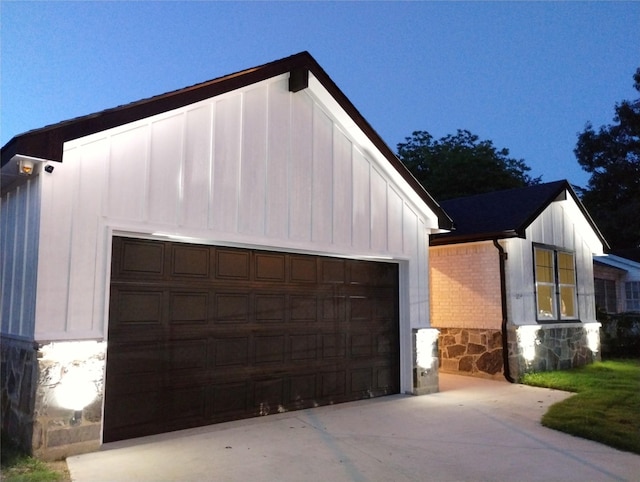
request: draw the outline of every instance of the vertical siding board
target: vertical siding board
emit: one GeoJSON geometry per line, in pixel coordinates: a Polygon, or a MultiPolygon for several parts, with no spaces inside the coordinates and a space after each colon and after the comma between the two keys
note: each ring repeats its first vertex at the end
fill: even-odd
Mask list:
{"type": "Polygon", "coordinates": [[[428,327],[430,322],[429,317],[429,292],[428,281],[429,277],[428,266],[428,239],[426,235],[426,227],[424,221],[418,217],[416,237],[417,237],[417,255],[415,259],[417,264],[417,277],[414,281],[417,286],[418,299],[412,300],[418,307],[418,311],[419,315],[417,319],[413,319],[412,327],[428,327]]]}
{"type": "Polygon", "coordinates": [[[143,221],[145,207],[147,187],[148,151],[148,126],[140,126],[117,134],[112,137],[111,152],[109,165],[108,212],[109,217],[120,219],[126,219],[134,221],[143,221]]]}
{"type": "Polygon", "coordinates": [[[312,241],[330,245],[333,238],[332,230],[333,230],[332,210],[333,194],[333,122],[317,105],[313,113],[313,165],[312,178],[313,182],[312,189],[312,241]]]}
{"type": "Polygon", "coordinates": [[[262,86],[244,93],[242,124],[242,155],[240,175],[239,224],[239,232],[246,234],[252,234],[261,236],[265,234],[266,167],[267,149],[267,86],[262,86]]]}
{"type": "Polygon", "coordinates": [[[404,254],[410,258],[408,278],[409,282],[408,294],[409,298],[409,317],[412,327],[416,326],[420,319],[421,311],[421,306],[415,301],[419,300],[421,295],[419,282],[420,268],[418,261],[417,229],[418,225],[418,217],[416,213],[409,208],[407,204],[404,204],[403,211],[403,236],[404,244],[403,248],[404,254]]]}
{"type": "Polygon", "coordinates": [[[77,164],[73,158],[67,163],[67,157],[72,155],[65,151],[62,165],[56,166],[55,174],[44,181],[42,187],[41,220],[41,238],[38,271],[38,300],[36,314],[37,323],[36,332],[67,332],[69,293],[70,286],[75,284],[72,280],[71,265],[72,235],[75,191],[78,185],[77,172],[77,164]]]}
{"type": "Polygon", "coordinates": [[[74,190],[76,196],[73,203],[73,219],[71,240],[68,314],[67,329],[72,332],[100,331],[102,327],[94,316],[96,300],[94,298],[98,268],[97,246],[99,242],[98,231],[99,219],[97,215],[102,209],[103,180],[107,170],[108,150],[107,143],[104,140],[88,144],[65,154],[65,162],[69,167],[74,166],[77,173],[74,190]]]}
{"type": "Polygon", "coordinates": [[[387,215],[388,211],[387,190],[387,183],[381,174],[374,168],[371,172],[371,249],[377,252],[386,252],[388,248],[387,243],[387,215]]]}
{"type": "Polygon", "coordinates": [[[0,329],[2,333],[10,333],[10,302],[11,292],[13,285],[10,275],[13,262],[13,243],[9,243],[9,227],[13,225],[13,218],[10,214],[10,207],[14,206],[13,192],[2,194],[0,206],[0,218],[3,222],[0,223],[0,329]]]}
{"type": "Polygon", "coordinates": [[[213,217],[213,228],[226,232],[236,232],[237,228],[238,210],[239,180],[241,137],[241,95],[235,96],[221,100],[216,103],[214,150],[213,199],[212,211],[213,217]]]}
{"type": "Polygon", "coordinates": [[[274,239],[286,239],[288,235],[288,173],[291,123],[290,112],[290,101],[291,95],[288,91],[288,80],[283,80],[269,85],[268,98],[268,129],[267,152],[266,223],[265,230],[267,237],[274,239]]]}
{"type": "Polygon", "coordinates": [[[403,209],[403,202],[401,196],[389,185],[388,194],[388,248],[391,253],[401,253],[403,250],[403,225],[402,223],[403,217],[402,213],[403,209]]]}
{"type": "Polygon", "coordinates": [[[0,296],[0,315],[2,319],[2,333],[28,337],[33,333],[35,314],[36,273],[38,250],[39,205],[38,200],[39,177],[31,179],[11,193],[2,196],[1,229],[0,253],[2,285],[0,296]]]}
{"type": "Polygon", "coordinates": [[[147,213],[149,222],[167,225],[177,225],[181,194],[182,174],[183,130],[184,115],[177,115],[151,123],[150,139],[149,188],[147,213]]]}
{"type": "Polygon", "coordinates": [[[367,159],[358,150],[354,148],[353,153],[353,247],[359,250],[370,250],[371,218],[370,191],[371,182],[370,179],[370,165],[367,159]]]}
{"type": "Polygon", "coordinates": [[[313,101],[302,91],[292,96],[291,147],[290,185],[289,214],[290,223],[289,230],[290,239],[298,241],[309,241],[311,237],[311,219],[312,167],[313,101]]]}
{"type": "Polygon", "coordinates": [[[208,222],[211,186],[211,176],[212,112],[212,104],[207,104],[196,109],[191,110],[186,113],[186,118],[184,156],[184,191],[182,209],[182,219],[185,226],[193,228],[205,227],[208,222]]]}
{"type": "Polygon", "coordinates": [[[351,141],[339,130],[335,127],[333,136],[334,142],[333,165],[334,172],[333,193],[333,242],[339,246],[350,246],[352,243],[352,216],[353,210],[352,206],[353,200],[352,185],[352,155],[353,147],[351,141]]]}

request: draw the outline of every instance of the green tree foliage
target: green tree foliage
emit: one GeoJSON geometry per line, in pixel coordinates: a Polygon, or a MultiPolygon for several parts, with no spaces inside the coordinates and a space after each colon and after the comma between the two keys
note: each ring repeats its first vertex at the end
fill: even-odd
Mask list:
{"type": "Polygon", "coordinates": [[[540,183],[540,178],[532,178],[527,174],[530,169],[523,160],[509,158],[509,151],[505,148],[498,150],[490,140],[482,140],[467,130],[458,130],[455,135],[448,135],[438,140],[425,131],[416,131],[402,143],[397,144],[398,155],[400,159],[429,193],[437,200],[443,200],[500,190],[527,186],[540,183]]]}
{"type": "MultiPolygon", "coordinates": [[[[587,187],[581,192],[583,202],[613,249],[629,249],[640,248],[640,98],[633,101],[623,101],[615,106],[614,124],[603,126],[596,132],[589,122],[584,131],[579,134],[577,145],[574,151],[581,168],[591,174],[587,187]]],[[[640,67],[634,74],[634,88],[640,93],[640,67]]]]}

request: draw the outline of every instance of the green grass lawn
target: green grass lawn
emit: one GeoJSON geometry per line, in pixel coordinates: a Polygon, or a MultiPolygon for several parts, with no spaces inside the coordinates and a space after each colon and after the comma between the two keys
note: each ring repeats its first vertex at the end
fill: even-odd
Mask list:
{"type": "Polygon", "coordinates": [[[52,469],[48,464],[37,459],[23,454],[19,449],[12,444],[3,435],[2,439],[1,458],[1,474],[0,479],[4,482],[52,482],[68,480],[68,476],[64,472],[52,469]]]}
{"type": "Polygon", "coordinates": [[[640,358],[630,360],[614,360],[594,363],[580,368],[569,370],[526,374],[522,382],[528,385],[577,392],[574,396],[551,406],[542,419],[542,424],[550,428],[595,441],[623,450],[640,454],[640,358]]]}

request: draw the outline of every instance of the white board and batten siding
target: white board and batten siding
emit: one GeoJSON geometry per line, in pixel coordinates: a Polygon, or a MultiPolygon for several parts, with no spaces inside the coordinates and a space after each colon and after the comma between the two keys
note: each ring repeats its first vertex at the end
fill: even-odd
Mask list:
{"type": "Polygon", "coordinates": [[[596,322],[594,285],[593,276],[593,256],[603,253],[603,245],[573,199],[568,195],[566,200],[552,202],[526,230],[526,239],[512,238],[503,241],[509,257],[506,264],[507,274],[507,284],[510,321],[517,325],[536,324],[535,312],[536,313],[534,280],[533,249],[534,242],[573,252],[575,256],[578,298],[578,317],[582,323],[596,322]]]}
{"type": "Polygon", "coordinates": [[[36,177],[27,181],[12,191],[2,193],[0,212],[0,305],[1,331],[4,334],[11,334],[15,337],[32,340],[35,327],[36,294],[40,208],[40,179],[36,177]]]}
{"type": "Polygon", "coordinates": [[[39,266],[36,339],[102,338],[106,336],[111,238],[113,234],[149,237],[160,233],[191,238],[192,242],[252,247],[395,262],[400,264],[401,343],[410,345],[410,327],[428,327],[427,250],[429,231],[439,228],[436,215],[372,145],[362,141],[363,133],[353,124],[345,124],[344,112],[322,101],[330,96],[317,85],[296,93],[289,92],[287,74],[192,105],[66,143],[63,160],[52,175],[42,177],[42,208],[40,232],[41,262],[39,266]]]}

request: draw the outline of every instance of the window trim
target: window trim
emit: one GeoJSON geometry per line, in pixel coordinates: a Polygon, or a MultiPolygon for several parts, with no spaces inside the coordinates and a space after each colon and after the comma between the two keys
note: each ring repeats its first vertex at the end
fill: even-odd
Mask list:
{"type": "Polygon", "coordinates": [[[575,251],[560,247],[541,243],[532,243],[532,261],[534,297],[535,312],[536,320],[539,324],[580,322],[579,309],[577,271],[577,263],[575,251]],[[554,280],[553,284],[546,282],[540,282],[547,286],[553,286],[553,302],[554,318],[540,316],[538,297],[539,292],[538,287],[536,249],[551,252],[553,264],[553,276],[554,280]],[[568,254],[572,256],[574,281],[573,285],[561,284],[560,279],[558,258],[560,253],[568,254]],[[573,286],[574,315],[571,317],[563,317],[561,307],[561,287],[573,286]]]}

